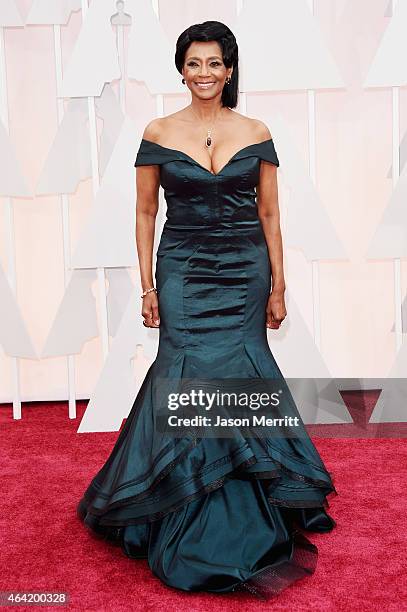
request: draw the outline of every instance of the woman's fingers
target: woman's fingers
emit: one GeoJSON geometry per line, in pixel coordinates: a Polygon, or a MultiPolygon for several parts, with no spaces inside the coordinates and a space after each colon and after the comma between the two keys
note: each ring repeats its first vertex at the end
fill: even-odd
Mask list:
{"type": "Polygon", "coordinates": [[[157,305],[153,305],[152,312],[153,321],[156,326],[158,326],[160,322],[158,308],[158,303],[157,305]]]}
{"type": "Polygon", "coordinates": [[[268,328],[277,329],[279,328],[281,321],[282,320],[279,321],[275,319],[271,310],[271,309],[266,311],[266,325],[268,328]]]}
{"type": "Polygon", "coordinates": [[[143,300],[142,315],[144,319],[144,325],[148,327],[158,327],[160,322],[158,308],[158,301],[156,295],[154,294],[150,297],[151,293],[146,295],[143,300]]]}
{"type": "Polygon", "coordinates": [[[266,324],[267,327],[271,328],[272,326],[272,320],[273,318],[271,313],[267,313],[266,324]]]}
{"type": "Polygon", "coordinates": [[[268,316],[267,319],[266,326],[271,329],[277,329],[280,327],[281,323],[282,320],[275,320],[273,316],[271,315],[272,316],[268,316]]]}
{"type": "Polygon", "coordinates": [[[270,295],[266,309],[266,327],[273,329],[279,329],[279,328],[287,313],[285,307],[284,303],[279,299],[273,299],[272,295],[270,295]]]}

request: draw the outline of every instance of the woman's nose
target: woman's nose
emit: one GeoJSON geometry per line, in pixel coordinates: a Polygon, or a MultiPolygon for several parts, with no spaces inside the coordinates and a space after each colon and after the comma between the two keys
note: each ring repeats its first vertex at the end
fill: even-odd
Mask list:
{"type": "Polygon", "coordinates": [[[201,67],[200,76],[207,76],[209,73],[209,71],[207,67],[203,66],[201,67]]]}

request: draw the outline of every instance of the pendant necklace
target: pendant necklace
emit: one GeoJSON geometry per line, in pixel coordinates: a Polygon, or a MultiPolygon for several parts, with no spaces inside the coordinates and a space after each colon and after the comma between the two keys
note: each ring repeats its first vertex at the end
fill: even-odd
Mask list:
{"type": "MultiPolygon", "coordinates": [[[[210,148],[212,144],[212,140],[213,140],[211,133],[212,133],[212,130],[218,118],[218,116],[215,120],[215,121],[211,127],[207,129],[207,134],[205,140],[205,146],[208,148],[210,148]]],[[[195,113],[191,108],[192,111],[195,116],[198,119],[197,115],[195,113]]]]}
{"type": "Polygon", "coordinates": [[[207,131],[207,136],[205,142],[206,146],[209,147],[210,147],[212,142],[211,133],[211,129],[210,127],[207,131]]]}

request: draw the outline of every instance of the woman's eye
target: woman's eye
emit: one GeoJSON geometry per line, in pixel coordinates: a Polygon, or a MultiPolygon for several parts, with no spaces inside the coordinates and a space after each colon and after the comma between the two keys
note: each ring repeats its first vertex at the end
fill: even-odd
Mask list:
{"type": "MultiPolygon", "coordinates": [[[[214,66],[216,67],[221,65],[221,63],[217,61],[211,62],[210,66],[214,66]]],[[[195,62],[191,62],[187,64],[190,68],[191,67],[197,66],[197,63],[195,62]]]]}

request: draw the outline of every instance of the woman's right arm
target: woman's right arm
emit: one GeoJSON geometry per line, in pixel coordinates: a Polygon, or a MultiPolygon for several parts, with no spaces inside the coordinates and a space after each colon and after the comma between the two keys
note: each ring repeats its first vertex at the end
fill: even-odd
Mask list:
{"type": "MultiPolygon", "coordinates": [[[[136,167],[136,240],[142,292],[154,286],[152,274],[153,252],[155,229],[155,223],[159,205],[158,199],[160,182],[158,165],[146,165],[136,167]]],[[[157,294],[152,291],[143,298],[142,315],[146,321],[146,325],[150,327],[159,327],[159,318],[157,294]]],[[[144,130],[143,138],[152,140],[155,136],[156,120],[152,120],[144,130]]]]}

